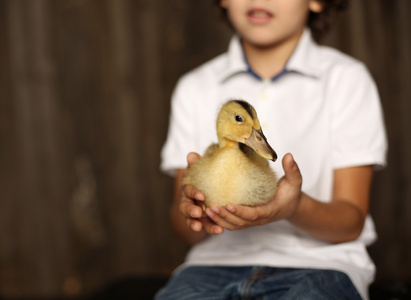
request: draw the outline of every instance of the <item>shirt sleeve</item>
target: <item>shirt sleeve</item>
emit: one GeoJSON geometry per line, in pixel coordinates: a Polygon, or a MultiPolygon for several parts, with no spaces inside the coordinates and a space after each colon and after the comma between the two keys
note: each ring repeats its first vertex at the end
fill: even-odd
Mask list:
{"type": "Polygon", "coordinates": [[[338,95],[332,95],[333,103],[331,117],[332,162],[334,168],[340,168],[364,165],[373,165],[377,167],[383,167],[386,163],[387,141],[382,109],[376,85],[368,71],[363,64],[357,63],[345,68],[339,74],[334,80],[333,84],[337,85],[341,84],[344,88],[334,89],[341,91],[338,95]]]}
{"type": "Polygon", "coordinates": [[[160,169],[167,174],[174,176],[177,169],[184,168],[187,166],[186,157],[188,153],[194,149],[193,140],[194,129],[193,122],[193,109],[190,94],[190,85],[187,79],[183,77],[178,82],[172,96],[171,103],[171,107],[168,132],[166,141],[161,152],[161,162],[160,169]]]}

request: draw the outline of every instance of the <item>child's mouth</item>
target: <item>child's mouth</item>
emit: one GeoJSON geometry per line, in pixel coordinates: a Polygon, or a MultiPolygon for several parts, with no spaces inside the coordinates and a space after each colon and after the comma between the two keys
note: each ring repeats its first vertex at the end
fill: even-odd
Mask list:
{"type": "Polygon", "coordinates": [[[273,14],[263,9],[251,9],[247,12],[247,16],[249,20],[253,23],[260,24],[265,23],[272,19],[273,18],[273,14]]]}

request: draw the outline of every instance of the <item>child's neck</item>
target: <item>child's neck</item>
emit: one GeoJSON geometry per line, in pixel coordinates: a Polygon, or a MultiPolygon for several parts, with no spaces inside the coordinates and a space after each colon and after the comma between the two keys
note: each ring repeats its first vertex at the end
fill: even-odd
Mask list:
{"type": "Polygon", "coordinates": [[[291,56],[297,45],[299,40],[300,35],[298,38],[284,42],[265,47],[260,47],[249,43],[243,40],[243,48],[248,62],[252,70],[263,79],[267,79],[272,78],[283,71],[288,60],[291,56]]]}

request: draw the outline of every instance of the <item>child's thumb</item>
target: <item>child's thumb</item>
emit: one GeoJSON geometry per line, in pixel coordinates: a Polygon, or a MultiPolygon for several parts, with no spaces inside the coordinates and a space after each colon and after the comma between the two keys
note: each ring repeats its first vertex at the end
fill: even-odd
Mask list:
{"type": "Polygon", "coordinates": [[[298,167],[298,166],[293,157],[290,153],[287,153],[283,158],[282,163],[285,174],[285,179],[289,184],[294,185],[301,185],[302,183],[302,176],[298,167]]]}
{"type": "Polygon", "coordinates": [[[193,164],[197,162],[201,157],[198,153],[192,152],[191,152],[187,155],[187,159],[188,167],[189,167],[193,164]]]}

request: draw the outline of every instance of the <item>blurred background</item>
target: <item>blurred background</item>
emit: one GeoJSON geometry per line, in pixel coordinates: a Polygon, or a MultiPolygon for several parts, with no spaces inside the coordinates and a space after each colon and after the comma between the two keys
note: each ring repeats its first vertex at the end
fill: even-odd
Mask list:
{"type": "MultiPolygon", "coordinates": [[[[72,297],[90,294],[126,276],[165,277],[183,260],[186,248],[173,233],[168,221],[168,209],[172,200],[173,180],[159,171],[159,154],[167,133],[170,95],[178,78],[185,72],[226,50],[231,31],[220,20],[210,0],[0,0],[0,296],[30,298],[72,297]]],[[[411,0],[354,0],[348,11],[339,17],[333,29],[321,43],[333,46],[365,62],[378,84],[384,109],[390,145],[387,168],[376,174],[371,209],[379,234],[379,240],[369,250],[378,268],[376,282],[392,284],[409,284],[411,280],[411,20],[411,0]]]]}

